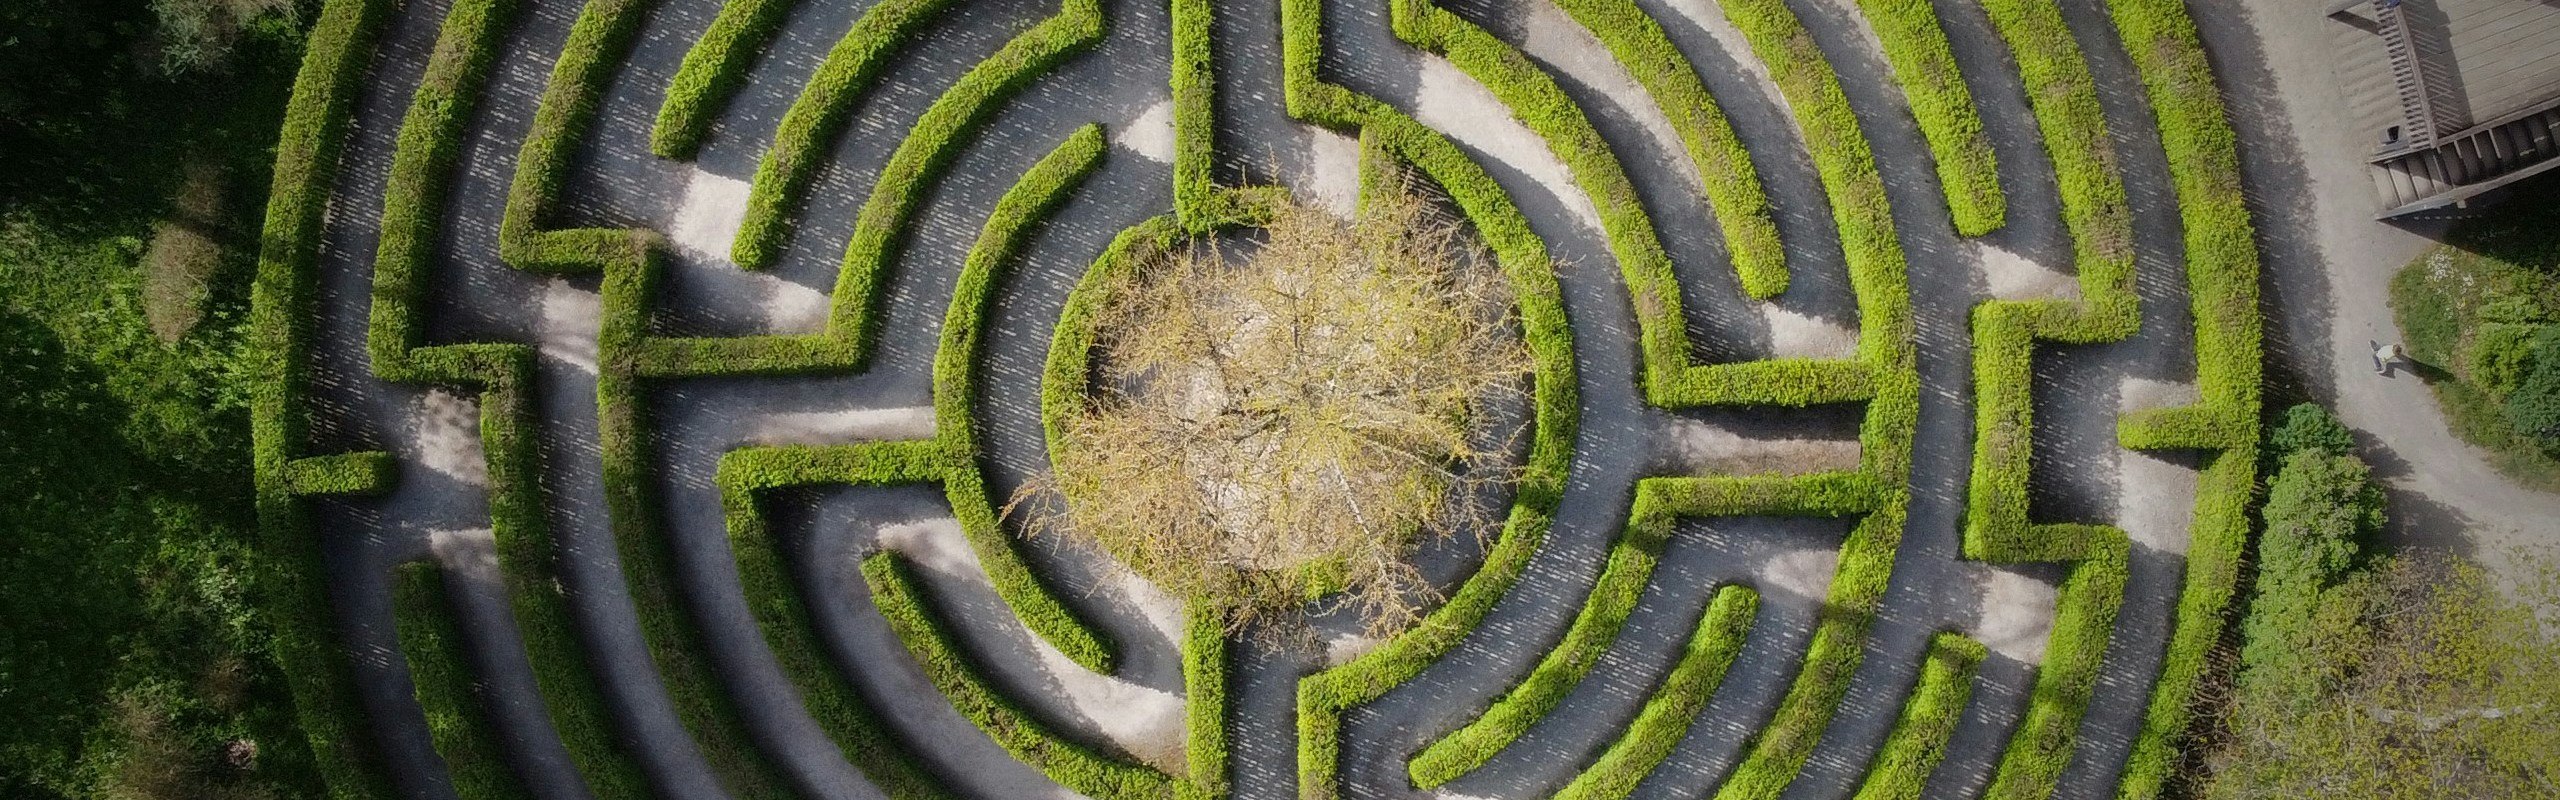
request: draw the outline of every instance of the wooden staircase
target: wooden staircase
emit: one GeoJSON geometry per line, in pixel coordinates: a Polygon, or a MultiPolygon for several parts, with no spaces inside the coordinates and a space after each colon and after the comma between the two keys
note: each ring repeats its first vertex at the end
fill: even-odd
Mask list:
{"type": "Polygon", "coordinates": [[[2371,174],[2385,210],[2377,217],[2390,218],[2463,204],[2470,198],[2560,166],[2560,97],[2536,108],[2450,134],[2430,137],[2431,146],[2421,149],[2399,149],[2372,159],[2371,174]]]}

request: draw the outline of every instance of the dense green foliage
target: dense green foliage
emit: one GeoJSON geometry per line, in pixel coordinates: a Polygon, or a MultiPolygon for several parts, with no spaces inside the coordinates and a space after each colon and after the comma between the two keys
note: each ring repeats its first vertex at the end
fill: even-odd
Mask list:
{"type": "Polygon", "coordinates": [[[2236,587],[2249,524],[2248,507],[2254,496],[2262,383],[2262,324],[2259,300],[2259,254],[2239,166],[2236,136],[2227,119],[2222,95],[2194,22],[2181,0],[2113,0],[2107,5],[2119,36],[2148,93],[2175,188],[2181,221],[2200,401],[2194,405],[2136,413],[2120,420],[2118,442],[2127,448],[2194,448],[2210,452],[2199,480],[2182,586],[2167,649],[2119,788],[2119,798],[2156,798],[2190,732],[2193,705],[2236,587]]]}
{"type": "Polygon", "coordinates": [[[2288,408],[2277,426],[2269,435],[2266,450],[2268,456],[2279,461],[2299,453],[2314,452],[2337,456],[2353,455],[2356,445],[2352,432],[2327,409],[2316,404],[2304,403],[2288,408]]]}
{"type": "Polygon", "coordinates": [[[1934,635],[1919,677],[1883,747],[1879,749],[1857,794],[1855,800],[1917,800],[1923,793],[1930,775],[1942,760],[1947,746],[1970,701],[1976,670],[1988,653],[1983,644],[1950,631],[1934,635]]]}
{"type": "Polygon", "coordinates": [[[38,0],[0,7],[0,148],[11,162],[0,174],[0,487],[0,631],[0,779],[0,795],[23,797],[231,798],[316,796],[322,788],[297,726],[287,677],[270,658],[298,640],[270,610],[251,482],[245,274],[252,255],[260,186],[303,36],[294,14],[259,14],[267,5],[242,5],[218,39],[186,40],[170,16],[210,11],[201,4],[38,0]],[[148,261],[157,220],[180,218],[197,243],[204,284],[194,324],[154,331],[148,261]],[[171,200],[182,185],[214,202],[171,200]]]}
{"type": "Polygon", "coordinates": [[[2369,561],[2361,543],[2382,523],[2383,498],[2362,461],[2311,446],[2286,454],[2269,493],[2256,588],[2245,620],[2239,677],[2215,741],[2201,756],[2208,769],[2195,777],[2196,796],[2213,799],[2328,795],[2365,798],[2518,797],[2547,795],[2560,777],[2560,695],[2560,636],[2546,612],[2560,605],[2560,570],[2547,554],[2518,554],[2520,567],[2503,590],[2476,567],[2425,555],[2369,561]]]}
{"type": "Polygon", "coordinates": [[[744,85],[758,55],[780,30],[793,0],[728,0],[700,40],[690,49],[670,83],[651,133],[651,151],[662,158],[687,159],[694,155],[709,130],[713,118],[744,85]]]}
{"type": "Polygon", "coordinates": [[[2516,433],[2551,457],[2560,458],[2560,326],[2549,326],[2531,340],[2524,356],[2513,361],[2522,362],[2506,403],[2507,416],[2516,433]]]}
{"type": "Polygon", "coordinates": [[[2458,436],[2492,452],[2492,462],[2505,474],[2529,486],[2560,492],[2560,397],[2560,360],[2560,343],[2560,203],[2550,199],[2560,188],[2560,177],[2543,176],[2516,187],[2509,200],[2455,226],[2445,235],[2446,244],[2404,268],[2391,282],[2391,302],[2407,348],[2458,436]]]}

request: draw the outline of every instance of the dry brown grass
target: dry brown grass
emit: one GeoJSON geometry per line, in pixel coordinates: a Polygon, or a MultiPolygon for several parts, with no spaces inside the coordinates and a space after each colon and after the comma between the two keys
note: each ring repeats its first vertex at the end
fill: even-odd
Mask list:
{"type": "Polygon", "coordinates": [[[1024,492],[1061,492],[1069,502],[1037,504],[1032,529],[1100,547],[1174,595],[1217,603],[1237,630],[1289,618],[1313,599],[1357,610],[1375,633],[1403,627],[1437,598],[1408,559],[1423,542],[1492,526],[1488,497],[1514,476],[1506,463],[1520,430],[1492,430],[1487,402],[1523,390],[1531,365],[1500,269],[1473,237],[1409,190],[1346,222],[1301,204],[1280,209],[1256,246],[1200,242],[1145,263],[1101,312],[1099,367],[1084,412],[1069,421],[1056,470],[1024,492]]]}
{"type": "Polygon", "coordinates": [[[153,235],[143,258],[145,318],[156,335],[165,342],[176,342],[203,319],[214,278],[224,255],[224,245],[216,235],[223,211],[221,170],[204,163],[188,164],[170,217],[154,224],[153,235]]]}

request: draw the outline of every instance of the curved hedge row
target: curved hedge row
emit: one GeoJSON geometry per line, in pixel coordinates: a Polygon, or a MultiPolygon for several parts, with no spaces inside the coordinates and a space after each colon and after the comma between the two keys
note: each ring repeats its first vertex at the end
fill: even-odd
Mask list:
{"type": "Polygon", "coordinates": [[[1982,236],[2004,225],[2007,201],[1999,185],[1997,157],[1982,131],[1982,123],[1930,0],[1859,0],[1859,6],[1879,42],[1933,156],[1955,229],[1964,236],[1982,236]]]}
{"type": "Polygon", "coordinates": [[[284,113],[251,295],[249,372],[255,383],[248,405],[259,537],[254,599],[270,630],[271,654],[285,680],[303,738],[285,746],[307,748],[331,798],[341,800],[389,796],[391,791],[353,681],[352,664],[328,595],[324,556],[301,496],[381,488],[389,454],[302,457],[296,454],[310,445],[301,366],[308,352],[318,249],[348,118],[380,26],[390,7],[388,0],[329,0],[318,13],[284,113]]]}
{"type": "Polygon", "coordinates": [[[757,58],[779,31],[794,0],[727,0],[704,34],[688,52],[670,82],[652,129],[650,145],[652,153],[662,158],[686,159],[695,155],[715,116],[743,86],[757,58]]]}
{"type": "Polygon", "coordinates": [[[1744,515],[1849,516],[1874,510],[1878,495],[1865,475],[1851,472],[1792,477],[1649,478],[1638,481],[1633,510],[1598,579],[1561,643],[1475,720],[1429,744],[1408,762],[1409,777],[1421,788],[1434,788],[1479,768],[1561,703],[1611,646],[1638,602],[1678,518],[1683,516],[1744,515]]]}
{"type": "Polygon", "coordinates": [[[1864,655],[1864,636],[1885,594],[1908,513],[1910,473],[1919,394],[1914,323],[1905,261],[1885,188],[1871,150],[1833,70],[1782,0],[1733,0],[1722,5],[1727,18],[1743,33],[1795,115],[1829,198],[1862,319],[1858,356],[1869,368],[1875,388],[1861,431],[1861,469],[1878,493],[1877,507],[1850,532],[1802,667],[1769,723],[1753,735],[1743,758],[1716,793],[1719,800],[1777,797],[1802,769],[1840,703],[1864,655]]]}
{"type": "MultiPolygon", "coordinates": [[[[825,328],[821,333],[711,337],[650,337],[641,343],[640,372],[653,377],[799,372],[858,369],[866,360],[877,336],[879,294],[890,264],[895,260],[916,206],[1005,99],[1053,69],[1066,58],[1098,42],[1104,29],[1097,0],[1066,0],[1057,13],[1012,40],[970,70],[928,108],[892,154],[862,206],[840,264],[825,328]]],[[[758,225],[752,197],[747,226],[758,225]]],[[[761,169],[755,186],[769,185],[761,169]]]]}
{"type": "Polygon", "coordinates": [[[2155,798],[2178,763],[2178,748],[2189,732],[2192,704],[2232,597],[2247,537],[2260,430],[2262,340],[2258,290],[2258,252],[2240,173],[2235,141],[2209,61],[2182,0],[2110,0],[2111,16],[2150,97],[2184,221],[2188,287],[2195,328],[2198,380],[2202,401],[2199,405],[2128,417],[2120,425],[2120,443],[2127,447],[2215,449],[2200,479],[2182,590],[2168,649],[2120,785],[2121,798],[2155,798]]]}
{"type": "Polygon", "coordinates": [[[1035,767],[1070,790],[1100,800],[1173,797],[1178,779],[1155,769],[1059,736],[990,684],[931,608],[910,568],[895,554],[883,552],[867,557],[860,566],[879,611],[922,666],[927,677],[957,710],[1015,757],[1035,767]]]}
{"type": "MultiPolygon", "coordinates": [[[[890,57],[928,22],[953,4],[954,0],[885,0],[865,11],[830,52],[786,112],[752,179],[746,215],[732,249],[732,261],[747,269],[759,269],[778,256],[789,226],[788,219],[850,118],[855,102],[886,68],[890,57]]],[[[670,106],[676,101],[671,91],[670,106]]]]}
{"type": "Polygon", "coordinates": [[[1849,360],[1779,359],[1727,364],[1694,364],[1676,274],[1654,226],[1618,159],[1581,110],[1549,76],[1517,49],[1459,17],[1422,0],[1394,0],[1391,17],[1400,40],[1439,54],[1491,90],[1517,119],[1541,137],[1596,207],[1610,251],[1617,259],[1639,323],[1645,393],[1649,402],[1662,406],[1725,405],[1809,405],[1869,399],[1872,387],[1863,365],[1849,360]]]}
{"type": "MultiPolygon", "coordinates": [[[[964,263],[945,321],[934,369],[935,438],[822,447],[766,447],[735,450],[723,456],[717,477],[744,591],[769,644],[815,717],[853,762],[900,797],[940,796],[942,790],[866,704],[842,671],[830,667],[814,635],[814,624],[757,503],[756,493],[792,485],[941,483],[991,582],[1028,627],[1085,667],[1108,675],[1114,661],[1111,643],[1073,619],[1011,550],[990,503],[979,470],[972,413],[984,316],[1002,274],[1038,222],[1061,205],[1099,164],[1106,145],[1100,127],[1085,125],[1033,166],[999,201],[964,263]],[[1024,597],[1042,598],[1040,605],[1021,604],[1024,597]]],[[[1170,777],[1105,757],[1056,737],[988,687],[910,585],[914,579],[886,553],[863,565],[876,600],[894,630],[966,716],[1011,751],[1081,791],[1115,793],[1170,786],[1170,777]]]]}
{"type": "Polygon", "coordinates": [[[1871,763],[1853,800],[1919,800],[1971,698],[1976,669],[1988,653],[1984,645],[1956,633],[1942,632],[1933,637],[1916,684],[1890,733],[1871,763]]]}
{"type": "Polygon", "coordinates": [[[440,227],[440,217],[468,125],[516,4],[508,0],[464,0],[453,4],[402,123],[386,187],[376,252],[366,345],[377,377],[390,382],[460,385],[481,389],[480,433],[490,482],[489,503],[500,568],[542,697],[565,746],[592,791],[604,798],[642,797],[650,790],[636,763],[612,732],[612,713],[580,643],[570,599],[558,591],[558,554],[537,486],[539,461],[529,403],[534,359],[531,348],[521,344],[479,343],[423,346],[422,301],[440,227]]]}
{"type": "MultiPolygon", "coordinates": [[[[1797,496],[1786,513],[1867,514],[1843,546],[1843,565],[1829,601],[1841,612],[1828,615],[1808,651],[1808,669],[1783,704],[1772,735],[1762,735],[1741,773],[1746,790],[1773,794],[1803,761],[1842,693],[1860,655],[1859,639],[1885,587],[1904,514],[1910,435],[1917,416],[1911,321],[1902,260],[1881,186],[1855,121],[1826,66],[1795,30],[1766,40],[1800,45],[1809,51],[1764,53],[1804,124],[1834,204],[1864,322],[1857,361],[1785,360],[1701,366],[1686,365],[1685,329],[1648,324],[1645,345],[1648,397],[1658,404],[1807,404],[1871,398],[1862,437],[1865,446],[1861,473],[1767,479],[1751,484],[1797,496]],[[1842,505],[1842,511],[1817,507],[1823,501],[1842,505]],[[1818,71],[1803,68],[1807,55],[1818,71]]],[[[1440,53],[1484,83],[1558,154],[1603,209],[1603,220],[1645,323],[1666,322],[1659,289],[1671,287],[1660,247],[1606,145],[1548,79],[1511,48],[1443,10],[1401,1],[1392,9],[1399,37],[1440,53]]],[[[1655,486],[1662,512],[1704,516],[1738,512],[1719,489],[1745,484],[1667,481],[1655,486]]],[[[1324,114],[1323,104],[1358,112],[1365,102],[1346,92],[1313,88],[1291,93],[1292,109],[1324,114]]],[[[1312,32],[1301,56],[1309,65],[1291,69],[1312,79],[1312,32]]],[[[1323,764],[1329,753],[1302,756],[1302,784],[1310,763],[1323,764]]],[[[1304,794],[1329,797],[1330,784],[1304,794]]]]}
{"type": "Polygon", "coordinates": [[[1712,207],[1745,293],[1756,299],[1770,299],[1782,293],[1789,283],[1786,255],[1756,170],[1743,146],[1690,61],[1671,42],[1659,24],[1630,0],[1558,0],[1557,5],[1597,38],[1648,93],[1675,130],[1703,181],[1705,195],[1712,207]]]}
{"type": "Polygon", "coordinates": [[[1726,586],[1716,591],[1682,657],[1622,736],[1559,793],[1554,800],[1623,800],[1665,759],[1685,735],[1709,701],[1742,648],[1757,611],[1759,594],[1748,587],[1726,586]]]}
{"type": "Polygon", "coordinates": [[[436,751],[445,765],[456,795],[474,800],[530,800],[531,795],[508,766],[483,707],[486,700],[473,677],[465,641],[454,619],[441,566],[433,562],[411,562],[398,568],[394,577],[392,608],[402,659],[408,664],[415,693],[436,751]]]}

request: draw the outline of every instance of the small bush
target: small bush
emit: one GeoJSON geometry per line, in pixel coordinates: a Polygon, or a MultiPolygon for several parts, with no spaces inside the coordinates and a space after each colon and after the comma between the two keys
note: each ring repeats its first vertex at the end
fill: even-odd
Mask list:
{"type": "Polygon", "coordinates": [[[2282,421],[2270,435],[2267,454],[2281,466],[2285,460],[2298,453],[2322,453],[2335,456],[2345,456],[2354,454],[2356,444],[2352,432],[2323,406],[2305,402],[2287,409],[2282,421]]]}
{"type": "Polygon", "coordinates": [[[2476,384],[2494,400],[2506,400],[2531,372],[2534,361],[2534,341],[2545,326],[2505,322],[2486,322],[2477,329],[2464,349],[2462,368],[2466,378],[2476,384]]]}
{"type": "Polygon", "coordinates": [[[2516,433],[2555,458],[2560,458],[2560,326],[2544,329],[2534,340],[2530,350],[2530,367],[2507,399],[2507,413],[2516,433]]]}

